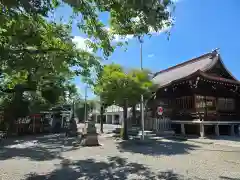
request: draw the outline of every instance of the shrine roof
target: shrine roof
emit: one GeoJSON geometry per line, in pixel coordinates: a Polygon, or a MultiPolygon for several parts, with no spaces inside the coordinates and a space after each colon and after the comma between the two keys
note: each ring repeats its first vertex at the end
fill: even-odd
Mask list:
{"type": "Polygon", "coordinates": [[[220,77],[213,76],[203,72],[200,72],[200,75],[206,79],[210,80],[217,81],[225,83],[233,84],[240,85],[240,82],[235,80],[228,79],[220,77]]]}
{"type": "MultiPolygon", "coordinates": [[[[155,74],[152,80],[154,84],[155,84],[159,85],[159,87],[163,87],[169,85],[171,82],[176,81],[188,77],[197,72],[206,72],[212,68],[219,60],[222,64],[222,62],[218,53],[216,49],[214,51],[204,54],[200,56],[184,62],[171,67],[167,69],[161,71],[155,74]]],[[[215,78],[217,77],[209,76],[209,78],[215,78]]],[[[207,76],[208,75],[204,73],[204,75],[206,75],[207,76]]],[[[235,79],[232,75],[231,76],[235,79]]]]}

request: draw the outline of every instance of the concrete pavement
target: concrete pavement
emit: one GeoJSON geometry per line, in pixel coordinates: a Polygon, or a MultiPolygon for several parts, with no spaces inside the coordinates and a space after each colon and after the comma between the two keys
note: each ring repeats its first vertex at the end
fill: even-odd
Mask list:
{"type": "Polygon", "coordinates": [[[240,161],[240,148],[236,148],[224,146],[217,146],[210,144],[201,144],[185,141],[182,142],[170,140],[164,140],[153,141],[149,144],[133,143],[130,141],[119,141],[112,138],[103,137],[107,134],[99,136],[99,141],[104,146],[94,147],[72,147],[72,142],[75,138],[67,138],[61,135],[46,135],[35,137],[21,137],[15,140],[8,139],[5,145],[0,148],[0,179],[3,180],[62,180],[75,180],[79,179],[86,180],[132,180],[136,179],[155,180],[161,179],[165,180],[169,179],[182,180],[197,180],[195,179],[208,180],[239,179],[240,175],[239,169],[240,161]]]}

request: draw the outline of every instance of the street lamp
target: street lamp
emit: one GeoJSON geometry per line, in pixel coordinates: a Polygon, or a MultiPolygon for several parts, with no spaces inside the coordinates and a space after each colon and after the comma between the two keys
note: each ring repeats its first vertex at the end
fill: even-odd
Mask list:
{"type": "MultiPolygon", "coordinates": [[[[144,103],[143,94],[141,94],[141,100],[140,105],[141,117],[142,133],[142,140],[144,140],[144,103]]],[[[140,45],[140,60],[141,70],[143,70],[143,66],[142,53],[142,48],[143,40],[141,36],[138,36],[138,38],[140,45]]]]}

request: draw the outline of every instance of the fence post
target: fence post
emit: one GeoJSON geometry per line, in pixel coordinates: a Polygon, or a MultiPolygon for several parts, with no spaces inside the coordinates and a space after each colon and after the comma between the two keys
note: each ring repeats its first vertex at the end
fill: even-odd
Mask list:
{"type": "Polygon", "coordinates": [[[156,117],[155,122],[156,131],[158,131],[158,119],[156,117]]]}
{"type": "Polygon", "coordinates": [[[146,118],[145,119],[145,129],[148,130],[148,122],[146,118]]]}
{"type": "Polygon", "coordinates": [[[153,118],[153,120],[152,123],[153,121],[152,126],[152,130],[154,130],[154,127],[155,123],[153,118]]]}
{"type": "Polygon", "coordinates": [[[156,130],[158,133],[159,127],[159,122],[157,118],[155,119],[156,123],[156,130]]]}

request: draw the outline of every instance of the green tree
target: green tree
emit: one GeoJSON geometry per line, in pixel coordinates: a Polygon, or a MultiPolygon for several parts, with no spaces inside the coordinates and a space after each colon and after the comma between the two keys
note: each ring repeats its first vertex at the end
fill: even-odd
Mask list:
{"type": "MultiPolygon", "coordinates": [[[[84,0],[80,1],[76,0],[32,0],[28,1],[22,0],[2,0],[0,3],[0,50],[1,82],[1,89],[3,92],[14,93],[5,97],[6,102],[11,102],[12,105],[7,112],[11,113],[18,109],[20,113],[13,113],[17,117],[29,111],[29,102],[23,102],[24,97],[24,93],[28,92],[28,99],[33,97],[39,101],[37,102],[54,104],[65,97],[65,88],[71,78],[75,75],[80,75],[90,80],[92,69],[98,74],[101,69],[100,63],[100,59],[94,55],[100,49],[103,53],[104,57],[109,57],[114,50],[115,45],[111,44],[115,34],[124,36],[130,34],[136,36],[141,36],[145,34],[151,34],[152,31],[158,31],[172,24],[171,14],[168,10],[172,3],[170,0],[166,0],[132,1],[128,0],[123,2],[118,0],[106,1],[108,0],[84,0]],[[46,21],[45,17],[61,4],[68,4],[74,10],[68,25],[66,24],[46,21]],[[71,24],[76,17],[79,30],[87,35],[90,40],[87,41],[88,45],[93,49],[93,53],[77,49],[75,45],[72,41],[71,32],[71,24]],[[110,15],[110,30],[101,22],[98,16],[99,12],[108,12],[110,15]],[[71,71],[71,67],[77,67],[75,71],[71,71]],[[25,110],[20,110],[23,106],[25,110]],[[20,105],[25,103],[25,106],[20,105]]],[[[136,82],[131,78],[121,75],[122,82],[127,88],[126,84],[136,82]]],[[[105,98],[104,93],[101,97],[105,98]]],[[[112,102],[110,99],[105,101],[112,102]]]]}
{"type": "Polygon", "coordinates": [[[140,95],[143,94],[146,100],[151,94],[154,88],[154,86],[151,81],[149,75],[149,71],[145,70],[141,71],[142,70],[132,70],[125,72],[123,68],[119,65],[115,64],[105,65],[95,85],[95,93],[100,96],[102,101],[106,104],[110,105],[114,103],[123,107],[124,111],[124,135],[123,139],[128,139],[126,134],[127,130],[127,121],[126,116],[128,105],[133,106],[140,102],[140,95]]]}
{"type": "Polygon", "coordinates": [[[4,13],[9,12],[10,16],[15,16],[22,12],[25,12],[33,16],[39,15],[46,16],[58,6],[64,4],[71,6],[73,11],[72,19],[76,18],[78,26],[81,32],[85,33],[90,39],[94,39],[94,41],[88,41],[89,45],[93,48],[93,51],[102,50],[106,58],[114,51],[114,47],[112,46],[111,41],[114,37],[115,34],[126,36],[127,35],[141,36],[145,34],[150,34],[154,31],[157,32],[173,24],[171,12],[174,4],[172,0],[149,0],[145,1],[141,0],[138,1],[134,0],[127,0],[123,1],[117,0],[77,0],[31,0],[27,1],[23,0],[2,0],[0,4],[4,13]],[[110,32],[106,27],[99,19],[99,12],[109,12],[110,32]]]}
{"type": "Polygon", "coordinates": [[[85,118],[85,105],[86,105],[87,111],[87,115],[91,112],[92,112],[93,109],[96,108],[96,107],[98,103],[97,101],[93,100],[87,100],[86,104],[85,102],[85,100],[81,99],[80,100],[76,102],[75,107],[75,111],[77,116],[79,120],[79,121],[83,122],[85,118]]]}
{"type": "Polygon", "coordinates": [[[29,107],[34,111],[39,108],[48,107],[57,104],[60,100],[63,102],[66,95],[65,92],[69,91],[73,92],[75,87],[71,82],[74,75],[90,76],[90,68],[100,65],[98,58],[91,54],[82,50],[78,50],[72,40],[70,28],[69,26],[46,21],[43,17],[37,15],[33,17],[26,13],[22,13],[15,16],[10,15],[7,11],[5,15],[2,11],[0,31],[0,48],[2,53],[0,54],[1,76],[1,84],[0,84],[2,92],[9,93],[6,97],[2,98],[6,107],[6,112],[9,112],[6,119],[15,119],[22,116],[26,116],[30,111],[29,107]],[[74,66],[75,67],[74,71],[70,68],[74,66]]]}

